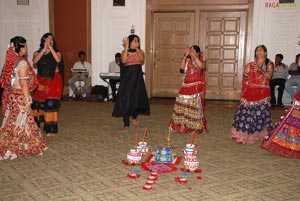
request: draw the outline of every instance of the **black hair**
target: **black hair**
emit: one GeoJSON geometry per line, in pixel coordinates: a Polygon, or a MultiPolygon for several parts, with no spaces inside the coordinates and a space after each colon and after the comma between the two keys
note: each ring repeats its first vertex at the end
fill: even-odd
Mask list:
{"type": "Polygon", "coordinates": [[[300,58],[300,54],[297,54],[295,60],[295,62],[297,65],[300,58]]]}
{"type": "Polygon", "coordinates": [[[45,39],[49,37],[50,36],[52,36],[53,40],[53,49],[56,51],[58,51],[55,38],[53,34],[49,32],[47,33],[45,33],[42,37],[40,41],[40,49],[38,50],[42,50],[44,47],[44,45],[45,39]]]}
{"type": "Polygon", "coordinates": [[[195,45],[192,46],[193,48],[196,52],[197,54],[198,52],[198,56],[200,59],[200,55],[201,51],[199,46],[195,45]]]}
{"type": "Polygon", "coordinates": [[[14,47],[15,52],[18,53],[19,53],[21,48],[25,47],[26,43],[26,39],[24,37],[20,36],[15,36],[14,38],[10,39],[10,43],[12,43],[14,47]]]}
{"type": "Polygon", "coordinates": [[[132,41],[133,41],[135,37],[137,38],[139,43],[140,43],[140,39],[139,36],[133,34],[128,36],[129,43],[129,47],[130,49],[130,45],[132,41]]]}
{"type": "Polygon", "coordinates": [[[81,55],[86,56],[86,53],[83,51],[79,51],[78,56],[79,57],[81,57],[81,55]]]}
{"type": "Polygon", "coordinates": [[[283,59],[283,55],[281,54],[276,54],[275,57],[279,57],[282,61],[283,59]]]}
{"type": "Polygon", "coordinates": [[[115,58],[121,58],[121,53],[116,53],[115,56],[115,58]]]}
{"type": "MultiPolygon", "coordinates": [[[[254,54],[255,60],[257,60],[256,55],[256,51],[260,46],[266,53],[267,51],[267,49],[265,45],[258,45],[255,49],[254,54]]],[[[265,60],[265,65],[267,66],[270,60],[267,58],[267,54],[265,60]]]]}

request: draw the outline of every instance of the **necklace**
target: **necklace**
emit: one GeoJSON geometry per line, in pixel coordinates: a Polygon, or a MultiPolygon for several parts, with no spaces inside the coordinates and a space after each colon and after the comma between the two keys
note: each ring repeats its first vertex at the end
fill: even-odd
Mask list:
{"type": "Polygon", "coordinates": [[[260,69],[261,67],[262,69],[263,63],[257,63],[257,65],[260,69]]]}

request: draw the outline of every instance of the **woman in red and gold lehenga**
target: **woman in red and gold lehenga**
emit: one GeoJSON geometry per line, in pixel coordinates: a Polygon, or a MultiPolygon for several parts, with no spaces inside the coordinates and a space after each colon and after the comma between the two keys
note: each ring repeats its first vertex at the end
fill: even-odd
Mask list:
{"type": "Polygon", "coordinates": [[[27,55],[27,46],[26,41],[22,36],[17,36],[11,39],[11,44],[7,51],[3,72],[1,80],[1,85],[4,90],[3,99],[4,116],[2,126],[0,132],[0,160],[7,159],[13,159],[19,156],[30,154],[35,154],[42,155],[43,151],[47,149],[47,145],[41,132],[34,120],[31,110],[32,99],[30,93],[33,90],[37,87],[38,83],[36,76],[26,57],[27,55]]]}
{"type": "Polygon", "coordinates": [[[277,155],[289,158],[300,159],[300,89],[295,96],[293,103],[286,111],[282,118],[275,125],[273,129],[265,139],[262,144],[262,148],[263,148],[277,155]]]}
{"type": "Polygon", "coordinates": [[[207,131],[206,120],[204,113],[205,109],[205,98],[206,86],[205,67],[205,63],[203,60],[199,46],[194,45],[190,48],[186,49],[184,56],[182,61],[180,70],[185,73],[184,81],[176,99],[174,108],[169,127],[170,130],[176,132],[189,133],[187,134],[195,133],[200,134],[207,131]]]}
{"type": "Polygon", "coordinates": [[[269,82],[272,76],[274,68],[274,63],[270,61],[267,57],[267,48],[263,45],[258,45],[255,50],[255,62],[251,62],[247,64],[245,68],[243,73],[242,92],[240,103],[235,114],[231,130],[231,137],[238,142],[243,144],[248,143],[253,143],[257,140],[261,140],[265,137],[272,126],[272,122],[270,110],[270,87],[269,82]]]}

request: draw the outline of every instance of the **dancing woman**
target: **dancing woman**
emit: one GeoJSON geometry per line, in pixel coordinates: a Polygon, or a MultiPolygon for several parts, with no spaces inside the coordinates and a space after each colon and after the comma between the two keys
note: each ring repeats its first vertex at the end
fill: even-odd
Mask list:
{"type": "Polygon", "coordinates": [[[43,151],[47,149],[47,145],[33,117],[31,109],[32,99],[30,93],[39,85],[35,74],[27,59],[27,44],[25,38],[17,36],[10,40],[10,45],[7,51],[3,73],[1,81],[1,85],[4,89],[3,104],[2,106],[5,112],[0,132],[0,160],[7,159],[13,159],[19,156],[30,154],[35,154],[42,155],[43,151]]]}
{"type": "Polygon", "coordinates": [[[133,123],[137,126],[137,118],[139,114],[150,115],[150,108],[147,94],[143,76],[142,67],[144,63],[144,51],[140,49],[140,38],[136,35],[131,35],[123,39],[123,43],[124,49],[121,54],[121,60],[127,70],[122,74],[118,91],[117,97],[112,115],[116,117],[123,116],[123,120],[124,126],[123,131],[128,133],[130,124],[130,117],[134,118],[133,119],[133,123]]]}
{"type": "Polygon", "coordinates": [[[39,83],[38,87],[34,94],[33,108],[35,119],[40,128],[40,123],[44,122],[44,126],[43,130],[47,133],[47,136],[52,136],[58,133],[58,112],[60,105],[60,100],[62,96],[63,91],[63,87],[64,67],[61,53],[57,48],[55,39],[52,33],[47,33],[42,36],[39,50],[36,51],[33,56],[33,63],[36,68],[37,66],[37,72],[39,83]]]}
{"type": "Polygon", "coordinates": [[[180,89],[176,98],[175,104],[173,112],[169,126],[170,130],[175,132],[192,133],[196,133],[200,134],[207,131],[207,124],[206,119],[204,114],[205,108],[206,79],[206,71],[205,73],[206,66],[201,55],[201,51],[199,47],[195,45],[190,48],[186,48],[181,64],[180,71],[185,74],[184,80],[181,89],[180,89]]]}
{"type": "Polygon", "coordinates": [[[274,68],[274,63],[267,58],[267,48],[263,45],[258,45],[255,50],[255,61],[247,64],[243,72],[242,93],[239,106],[238,107],[235,114],[231,130],[231,137],[238,142],[243,144],[248,143],[253,143],[258,140],[262,140],[267,134],[270,130],[272,126],[272,122],[270,110],[271,105],[270,102],[270,80],[272,76],[274,68]]]}
{"type": "Polygon", "coordinates": [[[294,98],[293,104],[288,108],[281,119],[277,122],[272,130],[269,134],[264,140],[261,147],[275,154],[280,156],[289,158],[300,159],[300,89],[296,94],[294,98]]]}

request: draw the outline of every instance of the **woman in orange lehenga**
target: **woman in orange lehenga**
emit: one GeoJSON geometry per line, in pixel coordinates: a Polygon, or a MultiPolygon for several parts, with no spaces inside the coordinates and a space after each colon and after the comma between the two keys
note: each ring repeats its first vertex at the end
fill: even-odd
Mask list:
{"type": "Polygon", "coordinates": [[[270,61],[267,57],[267,48],[263,45],[258,45],[255,50],[255,61],[248,63],[244,70],[243,75],[243,79],[242,94],[241,98],[240,103],[235,114],[231,130],[231,137],[238,142],[243,144],[248,143],[253,143],[257,140],[262,140],[266,136],[272,125],[272,122],[270,110],[270,86],[269,82],[272,76],[274,68],[274,63],[270,61]]]}
{"type": "Polygon", "coordinates": [[[207,131],[206,123],[206,119],[204,114],[205,108],[205,96],[206,88],[205,67],[205,63],[203,60],[199,46],[194,45],[190,48],[186,49],[183,59],[181,63],[180,71],[185,73],[184,81],[176,99],[174,108],[173,112],[169,126],[170,130],[176,132],[189,133],[196,133],[200,134],[207,131]]]}
{"type": "Polygon", "coordinates": [[[37,72],[39,83],[38,89],[34,92],[33,103],[33,110],[35,119],[39,127],[42,122],[44,122],[44,126],[43,130],[47,133],[47,136],[52,136],[58,133],[58,112],[60,105],[60,100],[62,96],[63,90],[63,86],[64,68],[63,63],[62,56],[56,46],[56,42],[54,37],[52,33],[47,33],[42,36],[40,45],[40,49],[34,53],[33,58],[33,63],[36,68],[37,66],[37,72]]]}
{"type": "Polygon", "coordinates": [[[32,99],[29,92],[36,88],[38,84],[35,73],[26,58],[27,54],[27,46],[26,41],[22,36],[17,36],[11,39],[11,44],[7,51],[3,73],[1,80],[1,85],[4,89],[3,100],[4,116],[2,126],[0,132],[0,160],[7,159],[13,159],[19,156],[30,154],[35,154],[42,155],[43,151],[47,149],[47,145],[41,132],[34,120],[31,110],[32,99]]]}
{"type": "Polygon", "coordinates": [[[295,96],[293,104],[291,105],[285,113],[282,119],[278,121],[275,125],[273,130],[269,134],[263,142],[261,147],[277,155],[289,158],[300,159],[300,89],[295,96]]]}

